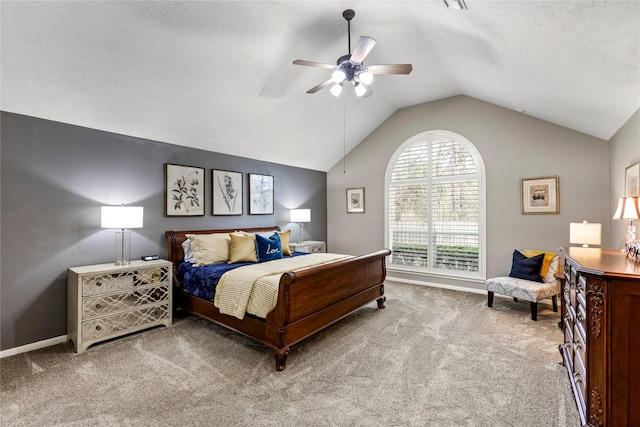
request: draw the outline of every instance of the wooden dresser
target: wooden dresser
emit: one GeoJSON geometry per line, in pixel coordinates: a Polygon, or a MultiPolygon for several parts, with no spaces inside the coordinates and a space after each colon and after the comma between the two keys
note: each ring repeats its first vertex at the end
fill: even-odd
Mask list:
{"type": "Polygon", "coordinates": [[[567,369],[583,426],[610,427],[640,426],[640,264],[627,259],[620,250],[573,247],[561,249],[565,259],[561,325],[564,331],[564,342],[560,347],[564,365],[567,369]]]}

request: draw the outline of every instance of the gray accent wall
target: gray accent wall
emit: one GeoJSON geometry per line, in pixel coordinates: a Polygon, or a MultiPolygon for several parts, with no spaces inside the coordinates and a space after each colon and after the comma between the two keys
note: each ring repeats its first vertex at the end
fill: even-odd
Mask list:
{"type": "MultiPolygon", "coordinates": [[[[298,236],[298,225],[289,223],[289,208],[311,208],[311,222],[304,227],[306,240],[326,240],[326,173],[188,148],[14,114],[1,112],[1,277],[0,288],[1,350],[66,335],[66,272],[68,267],[113,262],[115,258],[115,231],[100,228],[100,205],[121,205],[144,206],[144,228],[131,230],[131,259],[138,259],[141,255],[157,254],[166,259],[167,249],[164,232],[168,230],[235,228],[279,225],[283,229],[291,229],[294,241],[298,236]],[[165,163],[203,167],[206,171],[205,215],[200,217],[164,217],[164,167],[165,163]],[[240,216],[211,216],[211,172],[212,168],[242,172],[244,181],[244,214],[240,216]],[[274,175],[275,195],[273,215],[249,215],[246,200],[247,173],[274,175]]],[[[256,151],[261,144],[256,140],[256,151]]]]}
{"type": "MultiPolygon", "coordinates": [[[[610,220],[608,142],[535,118],[466,96],[457,96],[398,110],[347,155],[345,174],[341,162],[328,171],[328,249],[333,252],[363,253],[384,247],[384,182],[387,165],[397,148],[411,137],[424,131],[443,130],[454,132],[468,139],[479,151],[484,161],[486,174],[486,277],[509,274],[513,249],[536,249],[556,252],[559,247],[569,245],[569,223],[585,220],[602,223],[604,246],[608,246],[610,220]],[[560,191],[560,213],[552,215],[521,215],[520,179],[559,175],[560,191]],[[365,187],[365,214],[346,214],[345,190],[354,187],[365,187]]],[[[485,289],[482,281],[458,280],[442,277],[398,273],[390,270],[388,276],[406,280],[472,289],[485,289]]],[[[628,158],[620,163],[630,163],[633,158],[628,158]]]]}

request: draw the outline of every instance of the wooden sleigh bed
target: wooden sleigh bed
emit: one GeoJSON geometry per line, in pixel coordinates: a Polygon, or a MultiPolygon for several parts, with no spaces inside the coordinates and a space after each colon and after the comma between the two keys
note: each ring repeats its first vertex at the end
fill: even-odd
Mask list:
{"type": "MultiPolygon", "coordinates": [[[[241,320],[233,316],[222,314],[213,302],[191,295],[184,290],[181,284],[174,273],[174,308],[180,308],[195,315],[202,317],[254,339],[273,349],[277,371],[284,371],[291,346],[345,317],[356,310],[375,300],[379,308],[385,308],[384,283],[386,273],[386,257],[391,253],[387,248],[373,253],[341,260],[301,270],[284,273],[280,279],[276,306],[264,319],[248,314],[241,320]]],[[[186,234],[232,233],[238,229],[221,230],[169,231],[165,233],[168,244],[168,257],[174,267],[174,272],[185,259],[182,244],[187,238],[186,234]]],[[[242,229],[246,232],[280,231],[279,227],[242,229]]]]}

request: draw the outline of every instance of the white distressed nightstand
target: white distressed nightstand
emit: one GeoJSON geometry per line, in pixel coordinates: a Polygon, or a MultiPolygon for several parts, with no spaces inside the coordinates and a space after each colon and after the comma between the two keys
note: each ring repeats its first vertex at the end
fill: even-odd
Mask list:
{"type": "Polygon", "coordinates": [[[77,352],[82,354],[91,344],[159,325],[172,326],[172,264],[164,259],[154,261],[133,261],[127,266],[118,266],[114,263],[68,268],[67,327],[68,338],[73,342],[77,352]]]}
{"type": "Polygon", "coordinates": [[[295,242],[289,244],[290,249],[294,252],[315,253],[322,253],[326,252],[326,243],[323,241],[305,241],[301,243],[295,242]]]}

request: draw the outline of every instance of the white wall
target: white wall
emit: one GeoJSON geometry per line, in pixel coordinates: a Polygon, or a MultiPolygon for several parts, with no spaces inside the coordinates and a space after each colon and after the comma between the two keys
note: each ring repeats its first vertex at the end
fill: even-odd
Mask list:
{"type": "MultiPolygon", "coordinates": [[[[618,199],[624,195],[625,187],[625,168],[639,161],[640,161],[640,108],[621,128],[610,140],[609,155],[610,179],[610,195],[609,200],[610,206],[609,219],[613,215],[617,206],[618,199]]],[[[616,220],[610,219],[610,234],[609,247],[614,248],[623,248],[626,237],[626,228],[628,225],[628,221],[616,220]]],[[[640,229],[640,220],[635,223],[637,231],[640,229]]],[[[638,237],[638,231],[635,236],[638,237]]]]}
{"type": "MultiPolygon", "coordinates": [[[[608,242],[609,228],[609,178],[608,145],[606,141],[465,96],[458,96],[398,110],[346,156],[346,174],[341,161],[327,173],[328,207],[328,247],[331,252],[359,254],[382,248],[384,244],[384,175],[389,160],[397,148],[413,135],[430,130],[445,130],[457,133],[471,141],[481,153],[486,167],[487,189],[487,277],[508,274],[513,250],[531,248],[554,251],[561,246],[568,246],[569,223],[584,220],[603,223],[603,242],[608,242]],[[560,189],[560,215],[522,215],[520,203],[520,178],[559,175],[560,189]],[[365,214],[346,214],[346,188],[365,187],[365,214]]],[[[403,278],[482,289],[482,284],[416,276],[403,278]]]]}

